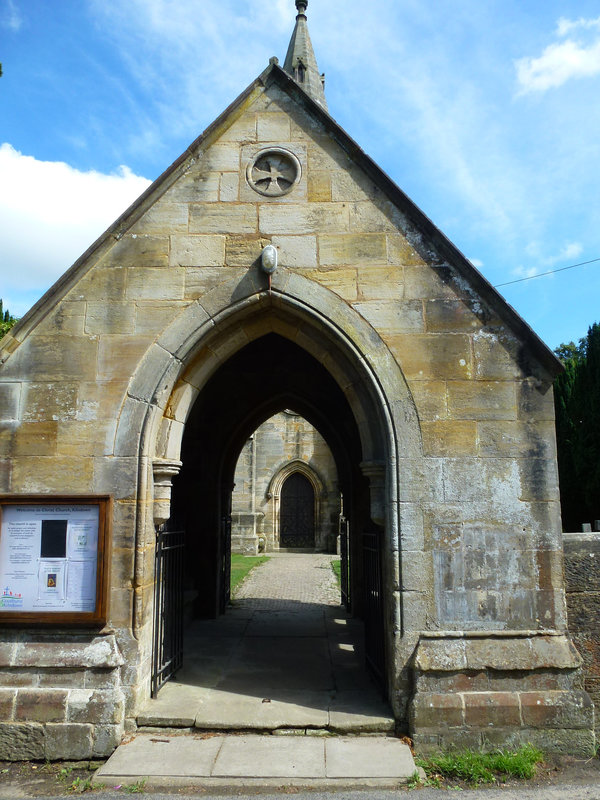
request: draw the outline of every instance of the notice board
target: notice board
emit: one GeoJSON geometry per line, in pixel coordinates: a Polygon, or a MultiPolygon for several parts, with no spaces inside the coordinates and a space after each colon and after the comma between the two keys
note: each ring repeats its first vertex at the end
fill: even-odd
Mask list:
{"type": "Polygon", "coordinates": [[[106,620],[108,568],[109,514],[110,496],[0,495],[0,622],[79,624],[104,624],[106,620]]]}

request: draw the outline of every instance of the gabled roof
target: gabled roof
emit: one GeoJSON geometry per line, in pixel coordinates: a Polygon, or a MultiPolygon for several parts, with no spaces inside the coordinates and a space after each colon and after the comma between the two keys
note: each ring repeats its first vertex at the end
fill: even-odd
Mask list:
{"type": "Polygon", "coordinates": [[[0,365],[26,336],[51,310],[56,302],[85,274],[87,263],[92,255],[99,257],[134,224],[161,195],[166,192],[186,169],[189,162],[216,140],[219,136],[243,111],[248,102],[271,85],[276,85],[323,125],[328,134],[364,172],[445,260],[456,269],[469,285],[498,315],[520,340],[526,343],[531,353],[553,377],[563,371],[562,363],[514,309],[458,249],[421,210],[330,116],[328,112],[305,91],[296,80],[280,67],[276,58],[272,58],[269,65],[203,133],[154,182],[63,275],[26,314],[0,343],[0,351],[7,351],[0,358],[0,365]]]}

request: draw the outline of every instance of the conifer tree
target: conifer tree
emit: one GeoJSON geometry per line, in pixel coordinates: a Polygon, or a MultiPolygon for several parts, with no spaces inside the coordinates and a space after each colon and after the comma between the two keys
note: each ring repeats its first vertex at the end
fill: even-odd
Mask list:
{"type": "Polygon", "coordinates": [[[565,367],[565,372],[555,381],[555,399],[557,443],[563,530],[580,531],[582,523],[600,520],[600,324],[596,323],[589,328],[587,336],[576,345],[572,342],[561,346],[555,350],[565,367]]]}

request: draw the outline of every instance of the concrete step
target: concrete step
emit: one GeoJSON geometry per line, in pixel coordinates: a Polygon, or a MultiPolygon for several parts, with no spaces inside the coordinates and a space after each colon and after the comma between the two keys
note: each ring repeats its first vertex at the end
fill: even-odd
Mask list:
{"type": "Polygon", "coordinates": [[[145,780],[147,787],[178,786],[192,787],[243,786],[292,786],[353,788],[374,786],[392,788],[408,781],[417,770],[409,747],[397,738],[374,736],[343,737],[339,736],[259,735],[223,735],[171,733],[137,733],[119,747],[93,778],[93,784],[106,786],[129,785],[145,780]]]}

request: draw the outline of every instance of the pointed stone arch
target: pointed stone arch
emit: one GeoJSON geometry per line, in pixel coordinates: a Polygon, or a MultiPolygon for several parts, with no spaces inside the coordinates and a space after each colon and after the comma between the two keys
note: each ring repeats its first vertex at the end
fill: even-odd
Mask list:
{"type": "Polygon", "coordinates": [[[281,465],[274,473],[269,483],[267,495],[272,504],[271,512],[273,516],[273,528],[275,539],[279,541],[281,530],[280,514],[281,510],[281,496],[283,485],[288,478],[297,473],[306,478],[312,487],[314,498],[314,523],[316,531],[321,519],[321,506],[325,489],[324,483],[317,471],[311,465],[300,459],[294,459],[281,465]]]}
{"type": "MultiPolygon", "coordinates": [[[[153,595],[153,551],[155,524],[168,516],[169,482],[180,465],[181,443],[186,421],[203,387],[215,372],[245,346],[271,332],[293,342],[324,366],[342,391],[352,411],[360,437],[363,459],[360,468],[370,487],[370,514],[373,521],[384,528],[383,551],[387,651],[390,699],[399,694],[396,664],[405,662],[418,637],[416,632],[426,626],[427,607],[420,592],[404,590],[402,574],[402,547],[405,542],[411,550],[422,540],[422,520],[416,488],[423,480],[421,431],[412,396],[397,362],[377,332],[360,314],[332,291],[282,267],[273,276],[271,291],[266,291],[264,275],[251,268],[243,279],[221,284],[184,310],[147,351],[132,377],[116,426],[115,454],[137,458],[138,470],[136,496],[133,631],[136,638],[145,640],[151,627],[153,595]],[[415,632],[412,636],[401,636],[409,629],[415,632]]],[[[252,431],[268,414],[263,407],[261,417],[245,423],[252,431]]]]}

